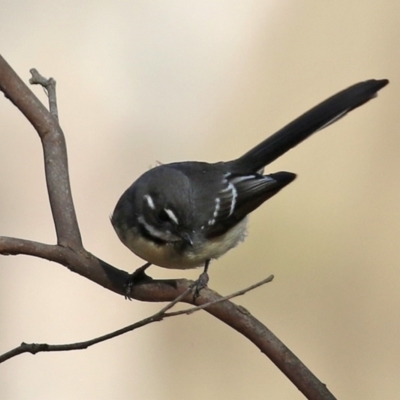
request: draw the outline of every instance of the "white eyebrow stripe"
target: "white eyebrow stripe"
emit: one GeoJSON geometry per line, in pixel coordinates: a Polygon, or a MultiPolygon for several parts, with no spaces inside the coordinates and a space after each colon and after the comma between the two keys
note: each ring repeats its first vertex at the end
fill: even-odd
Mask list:
{"type": "Polygon", "coordinates": [[[172,210],[165,208],[164,209],[165,211],[171,220],[177,225],[179,224],[179,220],[178,219],[172,210]]]}
{"type": "Polygon", "coordinates": [[[144,198],[146,201],[149,207],[153,210],[155,209],[155,207],[152,197],[149,195],[145,195],[144,198]]]}

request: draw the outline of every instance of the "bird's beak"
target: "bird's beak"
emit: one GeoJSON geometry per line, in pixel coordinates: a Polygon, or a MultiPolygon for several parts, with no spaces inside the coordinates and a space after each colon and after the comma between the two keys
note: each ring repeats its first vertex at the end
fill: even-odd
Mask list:
{"type": "Polygon", "coordinates": [[[193,239],[191,234],[187,232],[184,232],[180,235],[183,241],[191,246],[193,246],[193,239]]]}

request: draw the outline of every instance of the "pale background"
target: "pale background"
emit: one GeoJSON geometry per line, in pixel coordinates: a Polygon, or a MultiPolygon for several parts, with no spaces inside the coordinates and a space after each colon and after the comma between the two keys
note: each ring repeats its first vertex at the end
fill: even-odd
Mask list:
{"type": "MultiPolygon", "coordinates": [[[[300,174],[296,181],[252,215],[248,241],[211,266],[211,288],[226,294],[275,273],[274,282],[237,300],[270,328],[340,399],[398,399],[400,395],[400,131],[400,1],[374,1],[167,1],[0,1],[0,27],[1,53],[26,82],[31,66],[57,79],[60,119],[67,137],[73,194],[86,249],[115,265],[131,272],[142,263],[119,242],[108,219],[120,194],[141,174],[158,161],[197,160],[213,161],[233,159],[318,102],[353,83],[370,78],[389,78],[391,83],[378,98],[284,156],[269,167],[269,171],[287,170],[300,174]]],[[[158,323],[84,351],[19,356],[0,366],[0,398],[5,399],[264,399],[300,399],[304,397],[259,350],[234,331],[203,312],[158,323]]],[[[22,342],[68,343],[92,338],[131,323],[156,311],[161,305],[128,302],[55,264],[21,256],[1,258],[0,352],[7,351],[22,342]]],[[[3,96],[0,100],[0,234],[54,243],[55,237],[45,189],[40,142],[32,127],[3,96]]],[[[199,271],[169,271],[153,267],[150,273],[156,277],[196,277],[199,271]]],[[[45,101],[42,89],[33,89],[45,101]]]]}

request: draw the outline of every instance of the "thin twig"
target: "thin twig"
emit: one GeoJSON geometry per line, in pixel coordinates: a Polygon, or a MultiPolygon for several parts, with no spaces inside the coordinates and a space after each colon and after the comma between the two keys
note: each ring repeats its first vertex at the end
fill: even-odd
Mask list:
{"type": "Polygon", "coordinates": [[[48,97],[49,101],[49,110],[51,114],[57,121],[59,120],[58,111],[56,92],[56,81],[51,77],[48,79],[42,76],[36,69],[32,68],[30,72],[32,76],[29,81],[32,84],[38,84],[42,86],[46,93],[48,97]]]}
{"type": "Polygon", "coordinates": [[[240,296],[265,284],[272,281],[273,277],[272,275],[267,278],[257,283],[226,296],[217,299],[201,305],[191,308],[168,313],[167,311],[173,307],[194,289],[190,287],[178,296],[155,314],[142,320],[110,333],[86,341],[68,344],[60,344],[52,345],[44,343],[33,343],[29,344],[24,342],[19,346],[1,355],[0,356],[0,363],[8,360],[22,353],[27,353],[36,354],[40,352],[50,352],[80,350],[85,349],[96,344],[103,342],[152,323],[160,321],[166,318],[182,315],[189,315],[221,302],[240,296]]]}
{"type": "Polygon", "coordinates": [[[186,290],[179,295],[172,301],[170,302],[164,307],[159,311],[160,314],[167,315],[167,311],[183,299],[189,294],[192,292],[192,287],[189,286],[186,290]]]}
{"type": "Polygon", "coordinates": [[[238,297],[265,284],[270,282],[274,279],[274,275],[270,275],[270,276],[244,289],[242,289],[229,295],[219,298],[215,300],[198,306],[192,307],[187,309],[174,312],[165,313],[165,316],[173,316],[185,314],[189,315],[200,310],[204,309],[216,304],[229,300],[233,298],[238,297]]]}

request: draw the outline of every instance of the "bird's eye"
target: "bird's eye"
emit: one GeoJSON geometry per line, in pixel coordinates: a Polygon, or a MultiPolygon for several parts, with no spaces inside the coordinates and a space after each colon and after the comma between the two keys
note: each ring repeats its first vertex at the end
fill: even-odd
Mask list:
{"type": "Polygon", "coordinates": [[[161,209],[159,213],[158,212],[158,217],[159,221],[164,222],[170,222],[171,220],[168,214],[165,210],[166,209],[161,209]]]}
{"type": "Polygon", "coordinates": [[[157,216],[158,220],[161,222],[171,222],[174,224],[179,225],[179,221],[176,215],[172,210],[168,208],[163,208],[165,209],[160,210],[157,216]]]}

